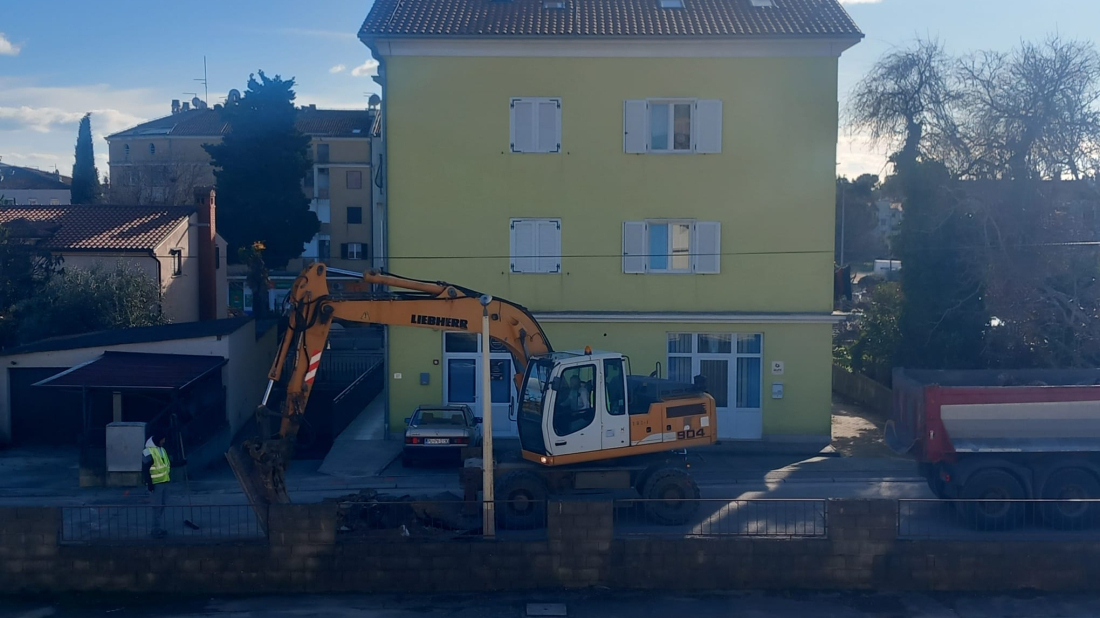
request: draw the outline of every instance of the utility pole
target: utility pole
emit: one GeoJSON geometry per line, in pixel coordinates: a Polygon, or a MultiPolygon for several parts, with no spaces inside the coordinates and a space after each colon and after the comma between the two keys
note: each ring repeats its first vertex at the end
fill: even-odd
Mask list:
{"type": "Polygon", "coordinates": [[[492,301],[491,295],[482,295],[479,300],[483,308],[481,343],[481,373],[482,439],[483,497],[483,536],[487,538],[495,537],[494,472],[493,467],[492,422],[490,368],[490,334],[488,306],[492,301]]]}

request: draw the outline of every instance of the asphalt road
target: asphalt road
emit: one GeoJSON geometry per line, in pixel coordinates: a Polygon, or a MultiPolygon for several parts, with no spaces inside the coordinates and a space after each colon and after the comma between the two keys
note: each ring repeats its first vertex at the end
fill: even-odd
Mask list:
{"type": "Polygon", "coordinates": [[[433,618],[518,618],[526,616],[528,602],[563,604],[571,618],[666,618],[672,614],[700,618],[911,618],[1082,618],[1100,615],[1100,595],[1012,595],[966,594],[754,592],[700,595],[676,595],[647,593],[572,592],[524,595],[374,596],[289,596],[227,599],[169,600],[124,598],[68,599],[60,602],[0,601],[0,618],[96,617],[217,618],[244,618],[253,616],[299,618],[433,618]]]}

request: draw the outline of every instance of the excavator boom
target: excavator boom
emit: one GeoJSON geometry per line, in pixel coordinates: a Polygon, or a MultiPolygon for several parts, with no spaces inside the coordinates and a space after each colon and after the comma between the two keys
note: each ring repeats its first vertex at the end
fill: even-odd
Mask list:
{"type": "Polygon", "coordinates": [[[227,459],[250,502],[256,506],[289,502],[285,482],[285,474],[293,454],[295,438],[318,372],[333,321],[407,326],[440,330],[480,333],[483,311],[488,311],[491,337],[500,341],[513,357],[519,384],[531,357],[553,351],[540,325],[524,307],[449,283],[416,280],[376,271],[363,274],[329,269],[323,264],[316,263],[305,268],[295,281],[288,297],[288,325],[269,371],[269,382],[263,401],[256,412],[261,436],[229,450],[227,459]],[[365,289],[377,290],[385,286],[386,291],[331,295],[327,281],[327,272],[360,275],[365,289]],[[266,407],[273,385],[285,381],[285,394],[278,413],[266,407]],[[278,430],[271,425],[277,418],[278,430]]]}

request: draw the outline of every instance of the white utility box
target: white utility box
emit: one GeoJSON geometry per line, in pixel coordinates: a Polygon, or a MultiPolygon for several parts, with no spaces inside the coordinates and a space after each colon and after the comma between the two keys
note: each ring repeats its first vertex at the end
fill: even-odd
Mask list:
{"type": "Polygon", "coordinates": [[[106,468],[108,473],[115,472],[142,472],[142,453],[146,440],[146,424],[142,422],[111,422],[106,427],[106,468]]]}

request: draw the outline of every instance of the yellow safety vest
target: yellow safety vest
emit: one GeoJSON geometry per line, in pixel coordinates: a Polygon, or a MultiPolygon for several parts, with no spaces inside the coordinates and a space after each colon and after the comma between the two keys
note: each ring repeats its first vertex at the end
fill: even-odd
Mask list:
{"type": "Polygon", "coordinates": [[[170,478],[170,462],[166,450],[161,447],[150,447],[149,452],[153,460],[150,469],[150,475],[152,483],[156,484],[169,482],[170,478]]]}

